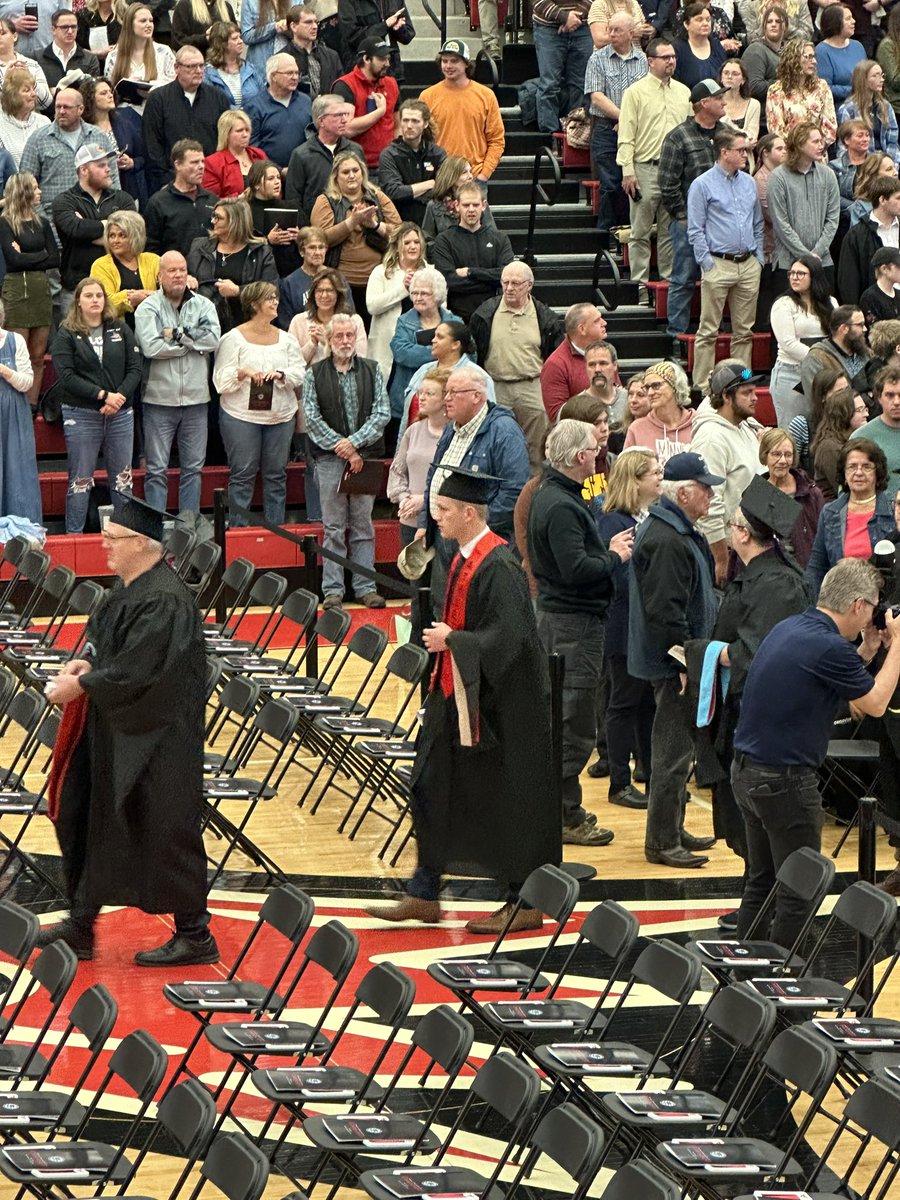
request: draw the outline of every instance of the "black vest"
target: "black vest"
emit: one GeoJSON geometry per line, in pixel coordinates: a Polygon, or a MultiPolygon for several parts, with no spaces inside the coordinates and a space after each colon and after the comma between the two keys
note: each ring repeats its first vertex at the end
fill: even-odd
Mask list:
{"type": "MultiPolygon", "coordinates": [[[[355,377],[358,406],[357,423],[349,429],[343,402],[343,396],[337,372],[330,357],[312,365],[312,369],[319,409],[325,423],[342,437],[348,437],[359,429],[369,420],[374,403],[376,362],[364,358],[356,357],[351,369],[355,377]]],[[[358,449],[363,459],[383,457],[385,452],[383,436],[379,435],[377,441],[358,449]]],[[[310,439],[314,458],[330,452],[319,447],[310,439]]]]}

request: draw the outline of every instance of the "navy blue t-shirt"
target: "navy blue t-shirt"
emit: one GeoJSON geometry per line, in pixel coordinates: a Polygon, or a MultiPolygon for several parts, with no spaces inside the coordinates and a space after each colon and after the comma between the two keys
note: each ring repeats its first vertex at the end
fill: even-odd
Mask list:
{"type": "Polygon", "coordinates": [[[842,701],[853,701],[868,693],[875,683],[852,644],[842,637],[832,619],[816,608],[777,623],[763,640],[749,670],[743,694],[740,715],[734,739],[734,750],[762,763],[777,766],[802,766],[819,767],[825,758],[833,723],[842,701]]]}

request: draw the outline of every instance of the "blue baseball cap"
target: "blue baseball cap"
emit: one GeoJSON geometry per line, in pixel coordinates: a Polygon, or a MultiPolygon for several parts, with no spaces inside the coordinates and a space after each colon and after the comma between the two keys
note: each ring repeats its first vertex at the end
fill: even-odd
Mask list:
{"type": "Polygon", "coordinates": [[[669,458],[664,467],[663,479],[667,481],[688,482],[695,482],[714,487],[724,483],[725,479],[710,473],[703,459],[699,454],[692,452],[681,452],[669,458]]]}

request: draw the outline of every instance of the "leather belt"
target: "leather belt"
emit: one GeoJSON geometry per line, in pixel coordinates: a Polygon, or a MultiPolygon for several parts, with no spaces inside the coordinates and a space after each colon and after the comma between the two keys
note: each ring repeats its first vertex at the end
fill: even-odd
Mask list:
{"type": "Polygon", "coordinates": [[[742,263],[753,257],[752,252],[746,252],[739,254],[723,253],[711,252],[712,257],[721,259],[738,264],[742,263]]]}
{"type": "Polygon", "coordinates": [[[776,773],[787,776],[794,776],[809,773],[814,773],[815,768],[807,765],[777,765],[761,763],[741,753],[736,753],[735,760],[740,770],[746,767],[754,769],[776,773]]]}
{"type": "Polygon", "coordinates": [[[658,166],[660,160],[656,159],[654,160],[646,160],[636,161],[634,165],[641,165],[658,166]]]}

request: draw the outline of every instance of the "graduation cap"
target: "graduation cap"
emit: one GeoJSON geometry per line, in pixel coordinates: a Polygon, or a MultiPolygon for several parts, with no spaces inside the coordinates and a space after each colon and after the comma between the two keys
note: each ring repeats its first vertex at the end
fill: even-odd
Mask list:
{"type": "Polygon", "coordinates": [[[466,503],[480,505],[488,505],[497,493],[502,482],[500,478],[480,472],[455,466],[443,468],[448,474],[439,489],[439,495],[466,503]]]}
{"type": "Polygon", "coordinates": [[[778,489],[768,481],[757,475],[752,480],[741,496],[740,508],[747,522],[755,533],[763,537],[777,536],[783,538],[788,538],[802,509],[798,502],[778,489]]]}
{"type": "Polygon", "coordinates": [[[162,544],[164,537],[165,514],[132,496],[123,501],[113,519],[114,523],[162,544]]]}

